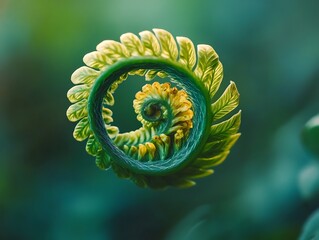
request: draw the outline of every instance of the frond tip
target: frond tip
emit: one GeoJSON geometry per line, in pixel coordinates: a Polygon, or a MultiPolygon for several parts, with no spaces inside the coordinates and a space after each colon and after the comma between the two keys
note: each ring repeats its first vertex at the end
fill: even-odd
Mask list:
{"type": "Polygon", "coordinates": [[[87,139],[86,150],[89,154],[95,157],[97,166],[103,170],[112,168],[119,177],[130,179],[140,187],[163,188],[170,186],[185,188],[195,185],[194,179],[205,177],[214,173],[211,168],[223,162],[229,154],[231,148],[240,136],[238,132],[241,121],[241,111],[224,120],[239,105],[239,93],[234,82],[231,82],[221,96],[212,103],[219,88],[223,77],[223,67],[215,50],[209,45],[201,44],[196,47],[190,39],[185,37],[175,37],[164,29],[153,29],[153,31],[141,31],[138,36],[132,33],[126,33],[120,36],[120,41],[106,40],[97,45],[96,50],[85,55],[83,59],[85,65],[77,69],[71,76],[71,81],[76,85],[68,91],[67,96],[72,105],[68,109],[66,114],[69,120],[77,123],[73,132],[74,138],[79,141],[83,141],[87,139]],[[157,82],[144,85],[141,91],[137,93],[133,105],[138,119],[141,123],[141,127],[136,130],[122,133],[116,126],[112,125],[113,119],[109,106],[116,106],[113,94],[121,83],[127,79],[128,75],[135,75],[144,76],[146,81],[151,81],[157,77],[165,78],[177,85],[172,87],[169,82],[161,84],[157,82]]]}

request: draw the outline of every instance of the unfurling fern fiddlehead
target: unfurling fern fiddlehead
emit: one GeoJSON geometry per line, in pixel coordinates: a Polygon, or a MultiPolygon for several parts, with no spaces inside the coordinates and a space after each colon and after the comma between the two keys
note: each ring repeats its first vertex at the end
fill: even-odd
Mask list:
{"type": "Polygon", "coordinates": [[[223,68],[214,49],[208,45],[198,45],[196,50],[191,40],[185,37],[176,37],[177,42],[170,33],[161,29],[153,29],[153,32],[145,31],[139,33],[140,37],[130,33],[123,34],[120,38],[120,42],[109,40],[101,42],[97,47],[97,51],[86,54],[83,60],[86,65],[76,70],[70,79],[76,85],[69,90],[67,96],[72,104],[67,111],[69,121],[79,121],[76,126],[73,135],[76,140],[82,141],[88,138],[86,150],[89,154],[95,156],[98,167],[105,169],[112,167],[119,177],[130,179],[141,187],[164,188],[168,186],[189,187],[195,184],[192,179],[209,175],[213,172],[210,168],[219,164],[224,161],[232,146],[240,136],[238,132],[241,116],[240,111],[229,118],[225,120],[225,116],[237,107],[239,100],[239,94],[234,83],[232,81],[219,99],[212,103],[213,98],[219,88],[223,75],[223,68]],[[170,79],[177,87],[171,87],[169,83],[161,84],[157,82],[144,85],[141,91],[137,93],[133,104],[138,120],[142,123],[142,127],[134,131],[120,134],[118,127],[112,125],[112,111],[107,107],[114,104],[113,94],[119,85],[128,78],[128,74],[145,76],[146,81],[151,81],[157,76],[170,79]]]}

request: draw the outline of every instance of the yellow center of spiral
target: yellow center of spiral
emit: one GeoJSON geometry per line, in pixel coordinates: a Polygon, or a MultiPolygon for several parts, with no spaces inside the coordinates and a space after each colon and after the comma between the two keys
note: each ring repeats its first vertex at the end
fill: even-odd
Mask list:
{"type": "Polygon", "coordinates": [[[160,119],[162,115],[161,109],[161,105],[159,104],[155,104],[151,103],[146,106],[145,107],[143,111],[143,115],[149,119],[153,121],[156,121],[160,119]]]}
{"type": "Polygon", "coordinates": [[[152,84],[147,84],[143,86],[141,91],[136,94],[136,98],[133,102],[134,109],[137,114],[137,119],[142,123],[142,127],[134,131],[118,134],[114,140],[113,138],[114,143],[127,154],[140,161],[145,161],[164,160],[169,157],[172,152],[178,150],[187,136],[189,131],[193,125],[192,120],[193,116],[192,105],[188,98],[187,94],[184,90],[180,90],[175,87],[171,87],[169,83],[162,83],[155,82],[152,84]]]}

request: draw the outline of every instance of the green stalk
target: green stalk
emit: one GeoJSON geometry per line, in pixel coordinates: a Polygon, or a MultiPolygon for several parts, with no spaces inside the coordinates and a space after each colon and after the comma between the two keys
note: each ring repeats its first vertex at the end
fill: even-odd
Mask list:
{"type": "Polygon", "coordinates": [[[149,57],[133,57],[135,58],[122,59],[109,67],[97,78],[92,88],[88,101],[88,114],[90,125],[95,137],[101,145],[103,150],[107,152],[115,163],[138,174],[153,175],[165,175],[176,172],[195,159],[200,152],[209,135],[212,119],[212,114],[210,108],[211,104],[208,92],[194,74],[182,67],[177,63],[164,59],[149,57]],[[112,83],[118,79],[121,75],[135,69],[149,69],[162,70],[178,81],[177,84],[187,92],[190,100],[193,105],[194,116],[193,121],[193,127],[191,130],[187,141],[178,152],[174,153],[170,158],[160,161],[140,162],[127,155],[113,144],[112,140],[108,136],[102,116],[102,103],[106,93],[112,83]]]}

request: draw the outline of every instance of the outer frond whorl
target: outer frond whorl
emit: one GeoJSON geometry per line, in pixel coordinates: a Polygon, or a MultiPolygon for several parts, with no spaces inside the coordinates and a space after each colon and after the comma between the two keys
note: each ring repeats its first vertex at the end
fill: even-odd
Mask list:
{"type": "Polygon", "coordinates": [[[71,77],[71,81],[77,85],[68,90],[67,97],[72,104],[67,111],[67,116],[70,121],[74,122],[78,121],[73,133],[74,138],[79,141],[83,141],[87,139],[86,150],[89,154],[95,157],[97,166],[102,169],[112,168],[119,177],[131,179],[135,183],[141,187],[164,188],[169,186],[182,187],[189,187],[195,184],[194,179],[207,176],[213,173],[212,167],[217,165],[224,161],[233,145],[240,136],[239,131],[241,111],[225,120],[224,118],[238,106],[239,96],[235,83],[231,82],[219,99],[212,103],[212,99],[219,89],[223,76],[223,67],[216,52],[211,46],[202,44],[195,47],[192,41],[185,37],[175,37],[164,29],[153,29],[153,32],[149,31],[140,32],[138,36],[132,33],[126,33],[120,36],[120,41],[106,40],[97,45],[96,50],[85,55],[83,60],[86,65],[76,70],[71,77]],[[167,79],[177,85],[173,87],[169,82],[161,84],[157,82],[150,84],[145,84],[137,94],[133,104],[138,119],[141,123],[141,127],[136,130],[122,133],[113,123],[112,112],[108,107],[116,104],[113,94],[121,83],[127,79],[128,74],[144,76],[146,81],[151,81],[157,76],[167,79]]]}

